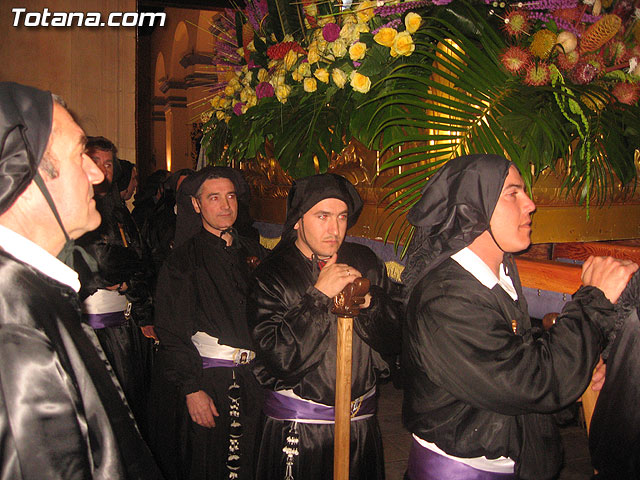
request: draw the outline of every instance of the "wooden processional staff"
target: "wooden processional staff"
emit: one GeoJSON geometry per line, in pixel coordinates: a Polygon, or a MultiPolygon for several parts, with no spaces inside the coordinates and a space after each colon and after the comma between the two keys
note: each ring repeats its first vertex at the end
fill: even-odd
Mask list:
{"type": "Polygon", "coordinates": [[[370,283],[368,279],[360,277],[353,282],[349,284],[334,299],[333,313],[338,316],[335,403],[334,459],[334,480],[348,480],[349,476],[350,444],[351,399],[352,349],[353,318],[359,314],[360,307],[365,301],[364,297],[369,291],[370,283]]]}

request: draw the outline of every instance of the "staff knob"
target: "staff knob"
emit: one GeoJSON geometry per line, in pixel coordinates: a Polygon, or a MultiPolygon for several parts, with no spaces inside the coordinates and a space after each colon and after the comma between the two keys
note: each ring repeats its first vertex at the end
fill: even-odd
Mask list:
{"type": "Polygon", "coordinates": [[[365,302],[365,296],[368,292],[370,287],[370,282],[367,278],[361,277],[357,277],[353,282],[348,284],[334,299],[334,305],[331,312],[338,316],[343,317],[354,317],[358,315],[360,310],[360,306],[365,302]]]}

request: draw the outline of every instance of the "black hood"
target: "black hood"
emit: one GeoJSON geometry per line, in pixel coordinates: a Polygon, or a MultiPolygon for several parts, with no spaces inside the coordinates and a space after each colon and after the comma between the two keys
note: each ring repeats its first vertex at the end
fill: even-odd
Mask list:
{"type": "Polygon", "coordinates": [[[34,178],[50,137],[53,115],[53,104],[51,93],[30,87],[11,82],[0,82],[0,214],[4,213],[24,191],[34,178]]]}
{"type": "Polygon", "coordinates": [[[502,156],[483,154],[474,154],[450,160],[431,177],[423,189],[421,198],[410,210],[407,217],[408,221],[416,227],[409,249],[405,269],[401,277],[408,294],[414,286],[426,273],[451,256],[469,245],[490,226],[490,221],[512,163],[502,156]]]}
{"type": "Polygon", "coordinates": [[[303,215],[319,202],[329,198],[334,198],[344,201],[348,209],[347,228],[351,228],[357,221],[363,206],[362,200],[355,188],[349,181],[340,175],[328,173],[302,178],[294,181],[288,194],[287,203],[287,214],[279,245],[294,241],[296,237],[294,226],[303,215]]]}

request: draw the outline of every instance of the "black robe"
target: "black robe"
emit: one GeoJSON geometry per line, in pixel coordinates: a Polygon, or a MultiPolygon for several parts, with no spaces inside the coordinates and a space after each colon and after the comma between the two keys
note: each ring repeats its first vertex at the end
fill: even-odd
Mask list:
{"type": "Polygon", "coordinates": [[[589,443],[593,466],[598,471],[597,480],[635,479],[640,478],[640,352],[640,273],[636,273],[632,278],[616,304],[617,318],[617,330],[606,361],[606,380],[597,400],[590,427],[589,443]]]}
{"type": "MultiPolygon", "coordinates": [[[[258,267],[255,287],[251,290],[250,321],[257,350],[255,375],[264,387],[275,391],[289,389],[302,398],[331,406],[335,403],[336,363],[336,316],[331,313],[332,300],[313,287],[319,273],[295,245],[281,246],[258,267]]],[[[384,263],[367,247],[345,241],[338,252],[337,262],[347,264],[359,270],[371,283],[371,305],[354,320],[352,386],[352,399],[360,397],[375,387],[379,380],[389,376],[388,359],[399,353],[401,337],[398,305],[389,294],[391,287],[384,263]]],[[[333,472],[333,425],[297,423],[296,429],[300,441],[294,467],[294,478],[303,480],[332,478],[333,472]]],[[[377,418],[373,416],[367,419],[351,422],[351,478],[384,479],[383,453],[377,418]]],[[[282,450],[293,423],[267,418],[259,456],[258,479],[284,479],[285,457],[282,450]]]]}
{"type": "Polygon", "coordinates": [[[104,355],[84,331],[81,323],[79,298],[75,291],[1,251],[0,256],[0,407],[0,479],[157,479],[162,478],[134,423],[132,416],[106,367],[104,355]]]}
{"type": "Polygon", "coordinates": [[[254,456],[261,418],[262,394],[249,366],[202,368],[202,359],[191,339],[198,330],[218,339],[220,344],[253,350],[246,318],[247,283],[251,272],[246,259],[252,256],[262,258],[265,252],[258,242],[242,237],[235,237],[232,246],[202,228],[199,233],[180,246],[175,248],[161,269],[156,290],[156,330],[160,340],[160,350],[154,376],[161,375],[158,385],[168,381],[174,390],[173,394],[164,394],[154,387],[153,391],[157,422],[166,422],[168,417],[160,413],[158,402],[171,403],[178,416],[173,418],[178,435],[157,426],[151,448],[158,451],[160,467],[171,477],[203,480],[228,478],[227,460],[230,440],[229,387],[236,381],[240,387],[242,436],[240,442],[240,479],[252,479],[255,461],[254,456]],[[200,426],[191,421],[186,408],[185,396],[202,389],[213,399],[220,416],[215,418],[216,427],[209,429],[200,426]],[[166,448],[166,444],[177,440],[178,455],[170,459],[171,447],[166,448]]]}
{"type": "Polygon", "coordinates": [[[403,374],[406,380],[403,408],[403,421],[408,430],[451,455],[468,458],[483,456],[493,459],[503,456],[515,460],[518,478],[536,480],[550,479],[558,472],[563,460],[559,434],[553,414],[576,401],[586,388],[606,337],[613,325],[613,306],[598,288],[582,287],[565,306],[554,327],[539,337],[534,337],[515,264],[507,254],[506,260],[519,300],[515,301],[497,284],[490,290],[453,259],[448,259],[431,271],[416,286],[408,302],[407,321],[403,341],[403,374]],[[517,321],[517,332],[513,331],[513,321],[517,321]]]}
{"type": "Polygon", "coordinates": [[[94,273],[84,270],[79,271],[82,287],[80,293],[81,298],[91,295],[100,289],[124,283],[129,287],[123,294],[131,304],[131,315],[123,325],[96,329],[96,334],[112,366],[141,429],[146,433],[146,413],[147,393],[149,389],[152,358],[152,341],[142,335],[140,327],[152,323],[153,319],[152,294],[149,286],[150,278],[149,261],[145,245],[129,212],[115,192],[110,191],[104,196],[96,198],[96,206],[102,217],[101,225],[96,229],[82,236],[76,242],[94,257],[98,263],[98,272],[94,273]]]}

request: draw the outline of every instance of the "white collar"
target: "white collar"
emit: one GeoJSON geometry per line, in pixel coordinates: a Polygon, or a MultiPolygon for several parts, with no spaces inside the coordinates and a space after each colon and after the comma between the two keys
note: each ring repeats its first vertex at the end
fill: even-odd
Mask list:
{"type": "Polygon", "coordinates": [[[464,248],[450,257],[454,260],[470,273],[481,283],[490,290],[498,283],[514,300],[518,300],[518,296],[511,279],[506,273],[503,262],[499,266],[500,278],[497,277],[491,269],[480,257],[467,247],[464,248]]]}
{"type": "Polygon", "coordinates": [[[35,268],[44,274],[68,286],[78,292],[80,288],[80,281],[77,273],[41,247],[33,242],[10,229],[0,224],[0,247],[19,260],[35,268]]]}

